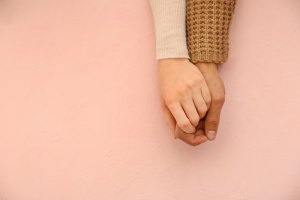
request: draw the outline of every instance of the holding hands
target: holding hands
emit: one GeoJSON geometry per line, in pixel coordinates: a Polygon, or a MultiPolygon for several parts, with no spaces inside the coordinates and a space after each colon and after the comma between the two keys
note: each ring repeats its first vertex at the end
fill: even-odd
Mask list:
{"type": "Polygon", "coordinates": [[[166,121],[173,133],[175,138],[180,139],[186,143],[195,146],[210,140],[215,140],[219,125],[221,112],[225,99],[225,90],[223,82],[218,72],[218,68],[217,63],[225,63],[228,57],[229,45],[229,29],[232,16],[235,6],[235,0],[214,0],[210,1],[204,0],[150,0],[155,27],[156,39],[156,57],[159,61],[161,104],[166,121]]]}
{"type": "Polygon", "coordinates": [[[195,146],[205,142],[208,140],[214,140],[217,132],[222,108],[225,100],[225,90],[223,82],[218,73],[217,65],[213,63],[198,63],[195,65],[191,63],[188,59],[182,58],[173,58],[169,59],[163,59],[159,61],[160,67],[160,78],[161,104],[166,122],[174,134],[174,137],[180,139],[186,143],[195,146]]]}

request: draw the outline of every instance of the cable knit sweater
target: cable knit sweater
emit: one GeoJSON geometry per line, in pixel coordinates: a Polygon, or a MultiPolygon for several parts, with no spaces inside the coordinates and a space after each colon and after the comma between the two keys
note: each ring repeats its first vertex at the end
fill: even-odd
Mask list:
{"type": "Polygon", "coordinates": [[[220,63],[227,62],[229,47],[228,37],[230,24],[235,5],[235,0],[150,0],[155,25],[156,41],[156,59],[171,58],[189,58],[193,63],[202,62],[211,62],[220,63]]]}

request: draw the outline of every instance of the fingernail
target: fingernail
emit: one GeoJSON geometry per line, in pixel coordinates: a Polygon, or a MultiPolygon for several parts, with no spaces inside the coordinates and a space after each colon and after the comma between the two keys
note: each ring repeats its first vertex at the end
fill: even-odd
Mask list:
{"type": "Polygon", "coordinates": [[[215,139],[216,135],[216,131],[208,131],[207,133],[207,137],[211,140],[215,139]]]}

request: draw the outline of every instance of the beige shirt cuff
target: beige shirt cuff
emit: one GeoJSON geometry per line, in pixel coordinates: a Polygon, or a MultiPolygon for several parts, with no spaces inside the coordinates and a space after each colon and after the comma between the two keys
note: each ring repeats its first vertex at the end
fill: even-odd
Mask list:
{"type": "Polygon", "coordinates": [[[154,23],[155,27],[156,43],[156,59],[171,58],[189,58],[188,47],[187,49],[186,30],[186,0],[150,0],[150,3],[153,15],[154,23]]]}

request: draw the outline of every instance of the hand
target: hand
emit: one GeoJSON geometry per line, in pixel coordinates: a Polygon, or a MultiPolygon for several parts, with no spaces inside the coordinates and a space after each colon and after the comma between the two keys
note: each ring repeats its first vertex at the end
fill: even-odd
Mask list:
{"type": "Polygon", "coordinates": [[[193,146],[196,146],[207,141],[208,139],[204,131],[204,121],[202,118],[199,122],[198,126],[196,128],[196,133],[192,134],[188,133],[186,133],[181,129],[179,128],[177,124],[176,123],[175,132],[175,138],[179,138],[180,139],[186,143],[193,146]]]}
{"type": "Polygon", "coordinates": [[[209,109],[204,119],[204,127],[205,133],[208,139],[213,141],[216,137],[217,132],[220,120],[221,111],[225,101],[225,89],[224,84],[219,74],[217,64],[213,63],[209,63],[199,62],[196,65],[201,72],[204,77],[209,89],[211,98],[211,104],[209,109]]]}
{"type": "Polygon", "coordinates": [[[207,111],[210,106],[211,100],[210,94],[204,78],[198,68],[185,58],[171,58],[169,59],[161,59],[159,62],[160,72],[161,104],[167,123],[174,133],[174,137],[184,140],[189,143],[193,140],[195,144],[204,138],[202,137],[195,137],[196,127],[201,118],[205,116],[207,111]],[[183,131],[183,135],[175,135],[176,123],[183,131]]]}

